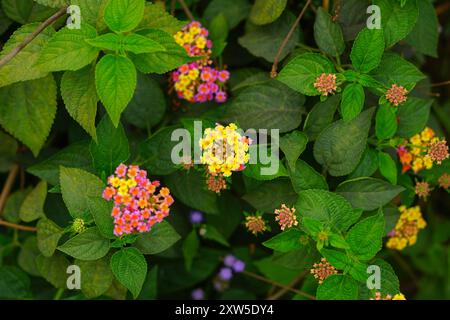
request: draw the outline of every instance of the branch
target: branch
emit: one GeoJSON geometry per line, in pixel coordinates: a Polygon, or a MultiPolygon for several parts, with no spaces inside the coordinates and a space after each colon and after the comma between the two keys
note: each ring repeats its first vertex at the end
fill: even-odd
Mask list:
{"type": "Polygon", "coordinates": [[[194,21],[195,19],[185,2],[184,0],[178,0],[184,11],[188,17],[191,21],[194,21]]]}
{"type": "MultiPolygon", "coordinates": [[[[267,300],[276,300],[280,298],[289,291],[287,288],[282,288],[282,289],[272,295],[267,298],[267,300]]],[[[288,286],[288,287],[292,289],[292,287],[296,286],[304,277],[308,272],[309,271],[305,270],[296,277],[288,286]]]]}
{"type": "Polygon", "coordinates": [[[11,223],[0,219],[0,226],[4,226],[10,228],[23,231],[36,232],[38,228],[34,227],[27,226],[11,223]]]}
{"type": "Polygon", "coordinates": [[[11,60],[21,51],[32,41],[45,29],[56,21],[61,17],[66,14],[67,10],[66,6],[45,21],[31,34],[25,38],[23,42],[13,49],[0,60],[0,69],[11,60]]]}
{"type": "Polygon", "coordinates": [[[255,273],[247,271],[244,271],[243,274],[247,275],[263,282],[282,288],[286,290],[297,294],[307,298],[311,300],[317,299],[313,296],[307,293],[290,287],[280,283],[274,281],[263,277],[255,273]]]}
{"type": "Polygon", "coordinates": [[[0,216],[2,212],[5,204],[10,192],[15,179],[19,171],[19,165],[15,164],[11,169],[9,173],[0,195],[0,216]]]}
{"type": "Polygon", "coordinates": [[[271,72],[271,77],[274,78],[278,75],[278,72],[277,72],[279,61],[284,49],[292,36],[295,30],[298,26],[303,16],[311,2],[311,0],[307,0],[306,4],[305,5],[288,33],[280,46],[275,58],[274,61],[271,72]]]}

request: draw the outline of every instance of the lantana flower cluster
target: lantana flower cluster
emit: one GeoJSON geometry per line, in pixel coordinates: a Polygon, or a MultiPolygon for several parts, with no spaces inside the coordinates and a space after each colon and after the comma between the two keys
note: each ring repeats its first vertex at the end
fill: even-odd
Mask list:
{"type": "Polygon", "coordinates": [[[160,183],[159,181],[150,181],[147,177],[147,172],[134,165],[127,166],[122,164],[116,168],[115,173],[108,178],[108,184],[103,193],[103,198],[109,201],[114,200],[114,206],[111,214],[114,219],[114,233],[117,237],[126,234],[149,232],[153,225],[160,222],[169,215],[170,207],[174,201],[168,188],[163,187],[158,190],[160,183]]]}
{"type": "Polygon", "coordinates": [[[284,231],[284,230],[298,225],[298,222],[297,217],[295,213],[296,209],[294,208],[289,208],[284,204],[282,204],[281,208],[275,210],[275,215],[276,215],[275,219],[279,224],[282,231],[284,231]]]}
{"type": "Polygon", "coordinates": [[[176,70],[172,72],[171,77],[175,90],[179,98],[192,102],[196,102],[200,103],[214,100],[219,103],[223,103],[228,99],[224,87],[230,76],[229,72],[225,70],[219,70],[212,66],[211,53],[212,41],[208,39],[208,30],[202,27],[201,23],[197,21],[193,21],[187,25],[180,31],[175,34],[174,38],[179,45],[184,47],[189,56],[194,57],[202,57],[201,59],[181,66],[176,70]]]}
{"type": "Polygon", "coordinates": [[[314,87],[315,87],[317,91],[319,91],[322,96],[328,96],[334,94],[337,90],[337,78],[336,74],[329,74],[323,73],[315,80],[314,87]]]}
{"type": "Polygon", "coordinates": [[[387,91],[385,95],[387,101],[388,100],[393,106],[397,107],[401,104],[407,101],[407,97],[408,91],[402,86],[396,85],[398,84],[393,84],[387,91]]]}
{"type": "Polygon", "coordinates": [[[401,212],[399,219],[396,224],[394,229],[388,235],[389,239],[386,245],[389,249],[403,250],[407,245],[411,246],[415,244],[417,240],[417,236],[420,229],[424,229],[426,226],[426,221],[423,219],[421,211],[420,206],[410,207],[412,208],[406,208],[406,206],[400,206],[399,208],[400,214],[401,212]]]}
{"type": "Polygon", "coordinates": [[[327,258],[321,258],[320,262],[316,263],[314,263],[313,268],[310,269],[310,272],[318,282],[320,284],[322,284],[324,280],[330,276],[338,273],[338,272],[335,267],[330,264],[326,259],[327,258]]]}
{"type": "Polygon", "coordinates": [[[246,229],[254,235],[258,235],[259,233],[263,233],[268,230],[270,230],[270,229],[266,222],[261,213],[257,212],[255,215],[246,214],[245,221],[245,225],[246,229]]]}
{"type": "Polygon", "coordinates": [[[240,171],[244,169],[249,160],[249,146],[252,141],[238,132],[235,124],[232,123],[227,126],[216,124],[216,128],[209,128],[205,129],[203,138],[199,142],[202,152],[201,163],[207,165],[208,173],[213,176],[220,175],[224,177],[230,177],[233,171],[240,171]]]}
{"type": "Polygon", "coordinates": [[[427,127],[421,133],[417,134],[400,144],[396,150],[403,168],[402,169],[403,172],[407,172],[411,169],[416,173],[425,169],[431,169],[434,163],[440,164],[449,157],[448,146],[446,141],[435,136],[435,132],[431,128],[427,127]]]}

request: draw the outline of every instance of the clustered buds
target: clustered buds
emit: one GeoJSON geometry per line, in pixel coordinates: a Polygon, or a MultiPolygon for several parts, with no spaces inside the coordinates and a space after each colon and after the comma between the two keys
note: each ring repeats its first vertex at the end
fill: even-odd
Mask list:
{"type": "Polygon", "coordinates": [[[197,21],[193,21],[187,25],[180,31],[176,33],[174,37],[176,42],[180,45],[184,47],[189,56],[194,57],[202,57],[202,59],[181,66],[176,70],[172,72],[171,80],[179,98],[192,102],[203,102],[215,100],[216,102],[223,103],[228,99],[224,87],[230,76],[229,72],[225,70],[219,70],[211,66],[212,65],[211,54],[212,42],[208,38],[209,31],[202,27],[201,23],[197,21]]]}
{"type": "Polygon", "coordinates": [[[443,175],[439,177],[438,182],[439,186],[444,189],[449,189],[450,187],[450,174],[444,173],[443,175]]]}
{"type": "Polygon", "coordinates": [[[423,182],[416,182],[415,188],[415,192],[419,197],[420,198],[426,199],[429,195],[431,191],[431,189],[429,183],[425,181],[421,181],[423,182]]]}
{"type": "Polygon", "coordinates": [[[388,235],[389,239],[386,245],[389,249],[403,250],[407,245],[411,246],[415,244],[417,240],[417,236],[420,229],[424,229],[426,226],[426,221],[422,218],[422,214],[419,206],[408,208],[402,206],[399,207],[400,215],[399,219],[396,224],[394,229],[388,235]]]}
{"type": "Polygon", "coordinates": [[[297,217],[295,214],[296,209],[294,208],[289,208],[284,204],[282,204],[281,208],[275,210],[275,216],[276,214],[275,220],[279,223],[281,230],[285,231],[284,230],[293,226],[297,226],[298,224],[297,217]]]}
{"type": "Polygon", "coordinates": [[[319,284],[322,284],[325,279],[330,276],[338,273],[338,272],[335,267],[330,264],[326,259],[327,258],[322,258],[319,263],[314,263],[313,267],[310,271],[310,273],[315,277],[313,278],[317,279],[319,284]]]}
{"type": "Polygon", "coordinates": [[[85,223],[83,219],[79,218],[76,218],[73,222],[72,226],[72,230],[76,233],[81,233],[85,231],[86,229],[85,223]]]}
{"type": "Polygon", "coordinates": [[[169,215],[169,208],[174,201],[168,188],[164,187],[157,191],[160,186],[160,181],[150,181],[147,177],[147,172],[134,165],[127,166],[121,163],[116,169],[114,174],[108,178],[108,184],[103,193],[103,198],[109,201],[114,200],[114,206],[111,213],[114,218],[114,235],[119,236],[124,234],[141,233],[150,231],[151,227],[155,224],[160,222],[169,215]]]}
{"type": "Polygon", "coordinates": [[[321,94],[323,96],[327,96],[332,94],[336,92],[337,88],[337,79],[336,74],[330,74],[322,73],[315,81],[314,86],[321,94]]]}
{"type": "Polygon", "coordinates": [[[222,175],[225,177],[230,177],[233,171],[240,171],[244,169],[249,160],[249,146],[251,143],[251,139],[241,135],[237,130],[237,126],[232,123],[225,127],[217,123],[215,128],[209,128],[205,129],[204,136],[199,142],[202,152],[201,163],[208,166],[208,172],[212,175],[222,175]]]}
{"type": "Polygon", "coordinates": [[[393,84],[387,91],[385,95],[386,99],[393,105],[397,107],[401,104],[407,101],[407,96],[408,92],[403,86],[399,86],[395,84],[393,84]]]}
{"type": "Polygon", "coordinates": [[[212,191],[219,194],[221,191],[227,189],[227,183],[225,179],[222,174],[214,174],[207,172],[207,177],[206,182],[208,190],[212,191]]]}
{"type": "Polygon", "coordinates": [[[263,218],[261,214],[257,214],[253,215],[247,215],[245,218],[245,226],[249,232],[250,232],[254,235],[265,232],[267,229],[266,221],[263,218]]]}
{"type": "Polygon", "coordinates": [[[416,174],[420,171],[426,169],[431,169],[434,163],[439,164],[449,156],[447,142],[437,137],[432,129],[427,127],[420,133],[415,135],[401,144],[397,148],[397,153],[403,168],[402,171],[406,172],[412,169],[416,174]]]}
{"type": "Polygon", "coordinates": [[[214,278],[213,282],[214,288],[218,291],[223,291],[227,288],[229,283],[232,279],[235,273],[240,273],[244,272],[245,268],[245,263],[241,260],[237,259],[234,255],[228,254],[230,255],[225,256],[223,263],[224,266],[220,268],[218,275],[214,278]]]}
{"type": "Polygon", "coordinates": [[[375,291],[375,296],[374,298],[370,298],[370,300],[406,300],[405,296],[404,295],[400,293],[393,296],[389,294],[388,294],[383,298],[381,294],[381,292],[377,291],[376,293],[375,291]]]}

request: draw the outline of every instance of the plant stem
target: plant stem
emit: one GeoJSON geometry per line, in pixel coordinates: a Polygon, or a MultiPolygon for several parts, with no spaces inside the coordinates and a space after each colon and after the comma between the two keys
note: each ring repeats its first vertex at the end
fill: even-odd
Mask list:
{"type": "MultiPolygon", "coordinates": [[[[267,298],[267,300],[276,300],[280,298],[289,291],[288,290],[287,288],[282,288],[277,292],[276,292],[267,298]]],[[[304,277],[307,273],[307,271],[305,270],[296,277],[288,286],[290,288],[291,288],[297,285],[304,277]]]]}
{"type": "Polygon", "coordinates": [[[305,5],[294,23],[279,48],[275,58],[274,61],[271,72],[271,77],[274,78],[278,75],[278,65],[280,61],[280,58],[282,54],[284,49],[292,36],[295,30],[298,26],[303,16],[311,2],[311,0],[307,0],[306,4],[305,5]]]}
{"type": "Polygon", "coordinates": [[[19,171],[19,165],[15,164],[11,169],[9,173],[4,186],[0,195],[0,215],[1,215],[5,204],[10,192],[15,179],[19,171]]]}
{"type": "Polygon", "coordinates": [[[64,288],[59,288],[55,294],[55,295],[53,299],[54,300],[60,300],[65,290],[64,288]]]}
{"type": "Polygon", "coordinates": [[[33,232],[36,232],[37,230],[38,229],[34,227],[21,225],[8,222],[0,219],[0,226],[2,226],[10,228],[17,230],[33,232]]]}
{"type": "Polygon", "coordinates": [[[313,296],[305,292],[295,289],[292,288],[288,286],[274,281],[261,276],[255,273],[247,271],[244,271],[243,274],[247,275],[263,282],[282,288],[286,290],[297,294],[307,298],[311,300],[317,299],[313,296]]]}
{"type": "Polygon", "coordinates": [[[31,34],[25,38],[23,42],[13,49],[0,60],[0,69],[5,65],[11,60],[22,50],[40,34],[45,29],[56,21],[61,17],[67,13],[67,7],[64,7],[45,21],[31,34]]]}
{"type": "Polygon", "coordinates": [[[188,17],[191,21],[194,21],[195,19],[185,2],[184,0],[178,0],[184,11],[188,17]]]}
{"type": "Polygon", "coordinates": [[[324,10],[328,12],[329,8],[329,0],[323,0],[322,2],[322,6],[324,9],[324,10]]]}

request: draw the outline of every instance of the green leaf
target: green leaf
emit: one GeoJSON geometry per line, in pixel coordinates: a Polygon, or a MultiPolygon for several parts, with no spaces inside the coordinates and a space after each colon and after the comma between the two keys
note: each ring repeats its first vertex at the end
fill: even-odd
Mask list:
{"type": "Polygon", "coordinates": [[[130,155],[128,140],[123,127],[121,124],[115,128],[108,116],[105,116],[99,124],[97,128],[98,142],[92,141],[90,145],[90,152],[92,156],[94,167],[100,175],[108,176],[114,172],[117,166],[127,161],[130,155]]]}
{"type": "Polygon", "coordinates": [[[45,216],[44,210],[44,206],[47,194],[47,183],[42,181],[26,196],[20,208],[19,214],[21,219],[25,222],[30,222],[35,220],[41,217],[45,216]]]}
{"type": "Polygon", "coordinates": [[[57,288],[67,288],[67,268],[69,267],[70,263],[66,257],[62,253],[57,252],[50,257],[46,257],[40,254],[36,259],[36,264],[39,271],[43,278],[57,288]]]}
{"type": "Polygon", "coordinates": [[[325,229],[324,228],[324,224],[320,221],[306,216],[301,220],[302,225],[307,233],[312,236],[316,239],[319,232],[320,232],[325,229]]]}
{"type": "Polygon", "coordinates": [[[350,277],[346,275],[332,275],[327,277],[322,284],[318,286],[316,295],[318,300],[356,300],[358,297],[358,285],[356,281],[350,277]]]}
{"type": "Polygon", "coordinates": [[[149,38],[157,42],[167,50],[154,53],[146,53],[137,55],[130,53],[130,57],[139,71],[143,73],[153,73],[164,74],[177,68],[186,63],[196,60],[196,58],[189,57],[185,49],[176,43],[172,35],[157,29],[145,29],[138,32],[139,34],[149,38]]]}
{"type": "Polygon", "coordinates": [[[102,30],[106,28],[106,26],[104,22],[103,17],[104,10],[108,0],[70,0],[72,5],[76,5],[80,7],[80,11],[82,14],[82,23],[86,23],[92,26],[96,26],[98,30],[102,30]]]}
{"type": "Polygon", "coordinates": [[[319,252],[324,256],[322,257],[326,258],[329,263],[337,269],[346,272],[350,270],[354,262],[349,258],[345,252],[335,250],[331,249],[323,249],[319,252]]]}
{"type": "Polygon", "coordinates": [[[382,180],[373,178],[357,178],[355,179],[346,181],[342,183],[337,187],[336,192],[346,198],[351,203],[353,207],[362,209],[368,211],[376,209],[385,205],[389,202],[401,192],[405,189],[400,186],[395,186],[382,180]]]}
{"type": "Polygon", "coordinates": [[[407,43],[414,47],[416,51],[435,58],[439,57],[437,52],[439,41],[439,22],[436,11],[433,5],[429,0],[417,1],[419,13],[417,22],[409,35],[406,39],[407,43]]]}
{"type": "Polygon", "coordinates": [[[106,23],[111,30],[118,32],[128,32],[134,29],[138,26],[142,19],[144,14],[145,4],[145,0],[109,0],[105,8],[104,17],[106,23]]]}
{"type": "MultiPolygon", "coordinates": [[[[274,62],[278,50],[286,35],[289,31],[295,21],[295,17],[290,11],[285,11],[278,20],[268,25],[259,26],[252,24],[248,24],[245,35],[238,39],[239,44],[250,52],[254,56],[263,58],[269,62],[274,62]]],[[[299,28],[296,28],[283,50],[280,56],[280,60],[284,59],[294,48],[299,41],[301,32],[299,28]]]]}
{"type": "Polygon", "coordinates": [[[382,248],[382,239],[384,235],[385,223],[382,210],[380,208],[378,214],[364,219],[359,222],[350,229],[346,236],[346,242],[349,244],[351,252],[356,255],[357,258],[361,260],[369,260],[374,257],[377,252],[382,248]]]}
{"type": "Polygon", "coordinates": [[[109,240],[103,237],[100,233],[97,227],[92,227],[87,229],[83,232],[77,235],[70,239],[60,246],[57,249],[77,259],[89,261],[100,259],[106,255],[110,249],[109,240]]]}
{"type": "Polygon", "coordinates": [[[8,197],[5,203],[4,209],[2,213],[6,220],[13,223],[20,223],[21,220],[19,214],[20,208],[27,195],[32,191],[31,186],[23,190],[18,190],[12,193],[8,197]]]}
{"type": "Polygon", "coordinates": [[[398,108],[398,117],[399,121],[398,126],[397,135],[401,137],[408,138],[412,136],[417,133],[421,132],[425,127],[428,121],[430,114],[430,109],[434,101],[430,99],[425,100],[414,97],[409,97],[407,101],[398,108]]]}
{"type": "Polygon", "coordinates": [[[159,29],[168,33],[173,34],[179,31],[186,23],[177,19],[173,16],[164,10],[164,8],[162,5],[150,3],[146,2],[144,11],[144,15],[143,19],[137,28],[137,30],[151,28],[159,29]]]}
{"type": "Polygon", "coordinates": [[[418,9],[416,0],[406,2],[405,6],[402,7],[398,1],[382,0],[374,0],[372,4],[379,6],[381,10],[381,22],[385,40],[386,47],[387,49],[406,37],[412,30],[418,18],[418,9]]]}
{"type": "Polygon", "coordinates": [[[339,56],[343,53],[345,49],[345,45],[342,30],[339,24],[333,21],[331,15],[327,12],[320,6],[317,11],[316,18],[314,26],[314,37],[317,44],[320,49],[330,55],[335,57],[339,56]]]}
{"type": "Polygon", "coordinates": [[[27,274],[20,269],[16,267],[12,266],[0,266],[0,298],[5,299],[19,299],[30,298],[30,294],[31,290],[30,285],[30,279],[27,274]]]}
{"type": "Polygon", "coordinates": [[[97,110],[97,106],[98,98],[95,85],[95,69],[91,66],[86,66],[86,67],[77,71],[66,71],[61,80],[61,94],[66,108],[71,117],[80,124],[82,128],[91,135],[95,141],[97,138],[95,127],[95,121],[97,110]]]}
{"type": "Polygon", "coordinates": [[[43,161],[31,166],[26,171],[53,185],[59,185],[59,170],[60,166],[76,168],[87,170],[92,170],[91,161],[91,156],[89,152],[89,144],[86,140],[81,142],[76,142],[61,150],[55,154],[43,161]]]}
{"type": "Polygon", "coordinates": [[[212,20],[213,18],[222,13],[224,14],[227,20],[228,24],[230,30],[234,28],[243,20],[248,16],[252,7],[248,0],[234,0],[232,6],[229,5],[229,0],[211,0],[208,4],[203,14],[203,18],[208,21],[212,20]]]}
{"type": "MultiPolygon", "coordinates": [[[[273,174],[274,168],[270,168],[270,165],[266,165],[259,162],[255,164],[247,164],[243,173],[246,176],[254,179],[263,181],[268,180],[272,180],[281,177],[287,177],[289,176],[286,168],[281,161],[278,164],[278,170],[273,174]]],[[[250,155],[254,148],[256,153],[259,145],[250,145],[250,155]]],[[[271,155],[271,151],[268,151],[268,154],[271,155]]]]}
{"type": "Polygon", "coordinates": [[[304,190],[313,189],[321,189],[328,190],[328,186],[325,178],[304,161],[300,159],[298,159],[293,170],[291,168],[289,171],[293,188],[298,193],[304,190]]]}
{"type": "Polygon", "coordinates": [[[172,134],[176,128],[172,126],[170,127],[166,127],[152,135],[152,136],[138,146],[141,156],[145,159],[141,166],[147,170],[150,174],[157,175],[167,175],[173,173],[177,170],[177,165],[172,162],[172,152],[175,146],[181,142],[171,140],[172,134]]]}
{"type": "Polygon", "coordinates": [[[341,108],[342,116],[345,122],[352,120],[361,113],[362,109],[363,109],[365,100],[365,96],[364,89],[362,85],[358,83],[351,83],[346,86],[342,95],[341,108]]]}
{"type": "Polygon", "coordinates": [[[304,132],[309,136],[309,140],[315,140],[320,133],[330,124],[332,123],[336,111],[341,97],[340,95],[335,95],[328,98],[327,100],[316,103],[309,113],[305,120],[304,128],[304,132]]]}
{"type": "Polygon", "coordinates": [[[340,195],[328,191],[322,190],[311,189],[300,192],[299,195],[298,200],[295,206],[297,212],[303,216],[322,222],[325,228],[330,228],[333,230],[344,231],[357,221],[361,214],[359,210],[354,210],[348,201],[340,195]]]}
{"type": "Polygon", "coordinates": [[[400,85],[411,91],[419,81],[426,78],[425,76],[416,66],[394,53],[387,52],[383,56],[381,61],[379,67],[372,72],[375,79],[381,82],[388,87],[394,84],[400,85]]]}
{"type": "MultiPolygon", "coordinates": [[[[393,137],[397,131],[398,126],[396,110],[391,106],[387,103],[380,105],[378,109],[376,114],[375,129],[376,135],[379,140],[383,140],[388,139],[393,137]]],[[[403,104],[402,107],[403,109],[403,104]]]]}
{"type": "Polygon", "coordinates": [[[361,113],[353,120],[346,122],[340,120],[330,125],[320,134],[315,143],[314,148],[314,158],[333,176],[343,176],[352,172],[358,164],[365,148],[374,108],[371,108],[361,113]]]}
{"type": "Polygon", "coordinates": [[[273,22],[279,18],[283,12],[287,4],[287,0],[256,0],[252,8],[250,13],[249,18],[251,22],[257,25],[261,25],[268,24],[273,22]]]}
{"type": "Polygon", "coordinates": [[[361,177],[369,177],[373,175],[376,171],[378,168],[378,155],[376,151],[374,149],[367,147],[364,152],[362,156],[361,160],[355,170],[349,175],[349,179],[351,179],[361,177]]]}
{"type": "Polygon", "coordinates": [[[391,184],[396,185],[397,183],[397,167],[395,162],[389,154],[383,152],[379,152],[378,157],[380,174],[381,173],[391,184]]]}
{"type": "Polygon", "coordinates": [[[152,53],[167,50],[157,42],[141,35],[137,34],[129,34],[125,36],[109,33],[97,37],[93,39],[86,40],[91,46],[103,49],[114,51],[128,51],[136,54],[147,53],[152,53]]]}
{"type": "Polygon", "coordinates": [[[33,22],[40,22],[45,20],[51,15],[56,12],[55,9],[43,6],[33,1],[29,0],[2,0],[2,6],[3,10],[8,17],[13,20],[21,24],[25,24],[33,22]]]}
{"type": "Polygon", "coordinates": [[[164,117],[167,108],[167,104],[165,95],[157,81],[148,76],[138,72],[137,79],[137,85],[135,93],[131,101],[123,114],[127,122],[128,122],[139,128],[144,129],[151,128],[159,123],[164,117]]]}
{"type": "Polygon", "coordinates": [[[275,179],[277,180],[268,181],[262,184],[257,188],[249,192],[243,196],[243,199],[252,205],[256,209],[263,212],[268,212],[273,213],[275,209],[280,208],[282,204],[286,204],[289,208],[295,203],[297,198],[297,194],[292,187],[292,185],[288,179],[275,179]]]}
{"type": "Polygon", "coordinates": [[[98,297],[104,294],[108,290],[112,283],[114,277],[111,270],[107,257],[101,259],[93,261],[89,261],[75,260],[74,264],[80,266],[81,276],[81,290],[86,297],[90,299],[98,297]]]}
{"type": "Polygon", "coordinates": [[[136,86],[137,77],[135,68],[131,60],[126,57],[109,54],[102,58],[96,67],[96,84],[97,92],[109,115],[115,127],[119,126],[120,116],[121,114],[133,97],[136,86]]]}
{"type": "Polygon", "coordinates": [[[105,237],[109,239],[114,239],[116,238],[113,232],[114,230],[114,223],[113,219],[111,215],[113,206],[113,202],[108,202],[102,198],[98,197],[93,198],[88,198],[87,202],[89,211],[93,218],[94,218],[95,224],[98,228],[101,234],[105,237]]]}
{"type": "Polygon", "coordinates": [[[70,0],[33,0],[36,2],[42,5],[49,7],[56,8],[60,8],[69,4],[70,0]]]}
{"type": "Polygon", "coordinates": [[[192,208],[211,214],[218,214],[219,212],[217,201],[217,195],[213,192],[206,190],[206,183],[205,179],[199,171],[190,170],[189,172],[179,171],[173,173],[165,177],[165,182],[175,197],[181,202],[192,208]]]}
{"type": "Polygon", "coordinates": [[[384,37],[382,29],[372,29],[364,28],[358,35],[353,45],[350,57],[353,65],[355,69],[363,73],[367,73],[372,70],[378,66],[380,62],[384,52],[384,37]]]}
{"type": "Polygon", "coordinates": [[[287,132],[296,128],[300,125],[304,111],[303,106],[305,99],[302,95],[275,81],[272,81],[267,83],[253,86],[243,89],[235,99],[233,99],[227,107],[224,116],[227,121],[238,123],[240,127],[245,130],[250,128],[258,130],[259,129],[279,129],[281,133],[287,132]]]}
{"type": "Polygon", "coordinates": [[[153,226],[150,232],[144,233],[138,236],[134,245],[138,250],[144,254],[157,254],[162,252],[168,249],[181,239],[180,235],[178,234],[168,222],[164,221],[153,226]]]}
{"type": "Polygon", "coordinates": [[[51,72],[65,70],[77,71],[89,64],[97,58],[99,50],[87,44],[85,40],[95,38],[97,35],[96,29],[85,23],[83,23],[81,29],[70,29],[67,27],[63,28],[50,38],[43,48],[39,58],[36,63],[37,67],[46,72],[51,72]]]}
{"type": "Polygon", "coordinates": [[[111,262],[111,268],[113,273],[119,282],[129,289],[135,298],[139,295],[145,280],[147,273],[147,263],[143,255],[135,248],[124,248],[112,255],[111,262]]]}
{"type": "Polygon", "coordinates": [[[124,38],[121,34],[109,33],[105,34],[88,39],[85,40],[86,43],[93,47],[98,48],[105,50],[116,51],[116,52],[122,49],[122,42],[124,38]]]}
{"type": "Polygon", "coordinates": [[[197,234],[197,230],[196,229],[192,229],[183,242],[182,249],[184,259],[187,272],[188,270],[189,272],[192,268],[192,264],[198,252],[200,241],[197,234]]]}
{"type": "Polygon", "coordinates": [[[52,221],[46,218],[41,218],[37,224],[37,243],[39,249],[46,258],[52,256],[55,251],[58,244],[59,240],[62,236],[64,232],[62,228],[61,228],[52,221]]]}
{"type": "MultiPolygon", "coordinates": [[[[399,280],[394,270],[390,264],[385,261],[381,259],[377,259],[370,263],[372,265],[380,267],[381,271],[380,276],[380,282],[381,286],[379,291],[383,297],[389,294],[392,296],[400,292],[399,280]]],[[[374,291],[370,292],[367,287],[366,283],[360,285],[360,299],[367,300],[374,297],[374,291]]],[[[370,275],[366,274],[366,277],[370,275]]]]}
{"type": "MultiPolygon", "coordinates": [[[[51,26],[45,29],[11,60],[0,69],[0,87],[6,86],[17,82],[38,79],[47,76],[47,72],[42,71],[42,70],[34,65],[38,59],[43,47],[55,33],[54,29],[51,26]]],[[[8,54],[34,32],[39,25],[38,23],[34,23],[25,25],[16,30],[10,38],[5,44],[0,54],[0,60],[8,54]]]]}
{"type": "Polygon", "coordinates": [[[65,203],[70,213],[73,218],[81,218],[85,219],[89,217],[88,213],[88,204],[87,202],[90,197],[101,197],[104,187],[103,182],[96,176],[81,169],[60,167],[60,181],[62,196],[65,203]]]}
{"type": "Polygon", "coordinates": [[[44,144],[50,132],[56,112],[56,84],[52,76],[50,75],[44,79],[22,82],[11,85],[0,89],[0,123],[6,131],[7,131],[30,148],[34,155],[37,156],[44,144]]]}
{"type": "Polygon", "coordinates": [[[230,245],[226,238],[213,226],[211,225],[204,225],[201,230],[200,233],[203,238],[214,241],[227,247],[230,247],[230,245]]]}
{"type": "Polygon", "coordinates": [[[275,250],[273,251],[284,252],[282,253],[302,248],[304,246],[301,242],[301,238],[304,234],[299,230],[295,228],[290,228],[280,233],[266,241],[262,243],[265,247],[275,250]]]}
{"type": "Polygon", "coordinates": [[[300,131],[294,131],[285,135],[280,138],[280,150],[284,153],[286,158],[288,162],[289,168],[294,172],[296,167],[296,162],[300,156],[304,151],[308,142],[308,138],[306,134],[300,131]]]}
{"type": "Polygon", "coordinates": [[[20,251],[17,258],[18,264],[21,268],[31,275],[36,276],[40,276],[40,273],[37,268],[36,259],[40,254],[37,244],[37,239],[34,235],[26,238],[24,242],[22,243],[20,251]]]}
{"type": "Polygon", "coordinates": [[[277,80],[282,82],[291,88],[308,96],[316,96],[320,94],[314,86],[315,81],[322,73],[333,73],[334,69],[333,64],[326,58],[319,54],[313,53],[305,53],[294,58],[282,69],[277,78],[277,80]]]}

